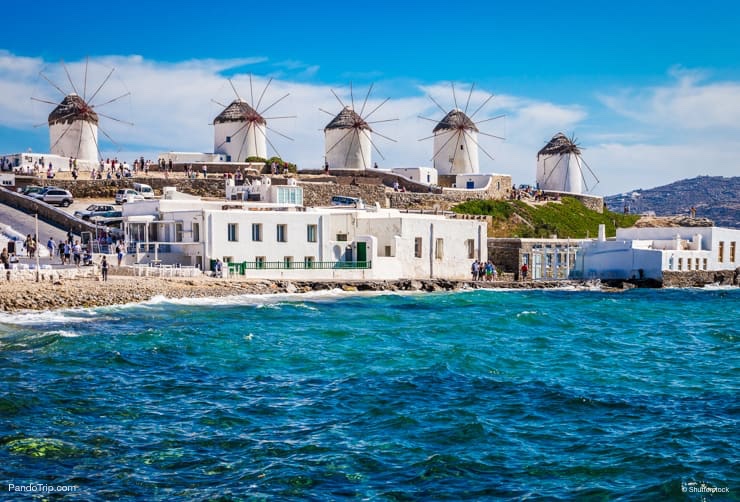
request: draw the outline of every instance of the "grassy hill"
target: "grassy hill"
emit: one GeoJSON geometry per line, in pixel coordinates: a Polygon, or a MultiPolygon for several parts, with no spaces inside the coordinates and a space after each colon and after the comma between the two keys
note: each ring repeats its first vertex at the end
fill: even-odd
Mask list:
{"type": "Polygon", "coordinates": [[[484,215],[492,217],[492,223],[489,227],[489,237],[548,237],[555,234],[560,238],[578,238],[595,237],[598,233],[598,224],[605,224],[607,237],[615,235],[618,227],[632,227],[640,216],[617,213],[606,210],[602,213],[591,210],[582,205],[576,198],[564,197],[560,202],[530,203],[522,201],[471,200],[453,207],[454,213],[484,215]]]}

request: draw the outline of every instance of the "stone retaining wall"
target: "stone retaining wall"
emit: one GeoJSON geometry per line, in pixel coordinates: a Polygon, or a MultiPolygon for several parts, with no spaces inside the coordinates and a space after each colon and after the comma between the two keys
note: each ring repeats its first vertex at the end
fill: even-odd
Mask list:
{"type": "Polygon", "coordinates": [[[740,286],[740,268],[733,270],[709,271],[663,271],[663,287],[677,287],[681,288],[690,287],[701,287],[712,284],[740,286]]]}

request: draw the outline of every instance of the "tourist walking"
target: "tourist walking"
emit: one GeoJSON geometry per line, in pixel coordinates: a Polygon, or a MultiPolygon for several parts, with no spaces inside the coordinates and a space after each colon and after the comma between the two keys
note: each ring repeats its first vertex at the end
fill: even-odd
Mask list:
{"type": "Polygon", "coordinates": [[[52,237],[49,237],[49,239],[47,243],[47,248],[49,252],[49,260],[53,262],[54,253],[55,255],[56,244],[52,237]]]}
{"type": "Polygon", "coordinates": [[[102,259],[101,265],[102,279],[103,281],[107,281],[108,277],[108,271],[109,265],[106,258],[105,255],[102,259]]]}
{"type": "Polygon", "coordinates": [[[526,263],[524,263],[521,267],[521,276],[522,280],[526,280],[527,279],[528,267],[526,263]]]}
{"type": "Polygon", "coordinates": [[[0,254],[0,263],[6,271],[6,277],[7,281],[10,281],[10,258],[8,253],[7,248],[3,248],[0,254]]]}

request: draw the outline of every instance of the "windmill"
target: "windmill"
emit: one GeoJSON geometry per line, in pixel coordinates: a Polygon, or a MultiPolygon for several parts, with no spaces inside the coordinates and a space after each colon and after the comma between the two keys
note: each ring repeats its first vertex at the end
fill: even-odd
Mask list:
{"type": "Polygon", "coordinates": [[[495,120],[505,116],[500,115],[475,122],[474,118],[493,97],[493,93],[468,117],[468,111],[475,84],[471,85],[464,109],[460,109],[457,101],[454,83],[451,83],[452,92],[455,108],[447,112],[430,94],[429,97],[444,115],[440,121],[422,116],[418,118],[437,123],[433,130],[433,135],[419,140],[422,141],[434,138],[433,166],[441,174],[445,175],[468,174],[479,174],[479,149],[492,160],[495,159],[480,145],[478,134],[503,140],[503,137],[481,131],[478,126],[483,123],[495,120]]]}
{"type": "MultiPolygon", "coordinates": [[[[109,99],[102,98],[95,102],[100,97],[115,70],[111,69],[94,91],[88,96],[88,80],[89,58],[86,59],[82,87],[76,86],[64,61],[61,63],[72,91],[66,91],[41,71],[39,75],[61,93],[64,98],[59,103],[46,99],[31,97],[32,100],[55,106],[47,119],[50,137],[50,153],[57,156],[74,158],[78,160],[82,166],[95,167],[102,156],[98,136],[99,130],[114,145],[119,146],[107,131],[100,126],[100,116],[115,122],[133,126],[133,124],[100,111],[102,107],[116,102],[130,95],[128,92],[109,99]]],[[[41,127],[43,123],[35,127],[41,127]]]]}
{"type": "Polygon", "coordinates": [[[264,108],[260,109],[264,97],[273,79],[270,78],[255,104],[254,97],[254,91],[251,73],[249,77],[250,95],[249,103],[241,97],[231,79],[228,80],[236,97],[228,106],[212,100],[224,109],[213,121],[214,129],[214,153],[226,155],[226,161],[242,162],[249,157],[267,158],[267,143],[278,157],[281,157],[278,151],[265,132],[269,130],[291,141],[292,138],[268,126],[268,120],[295,118],[295,116],[282,116],[264,117],[265,113],[289,96],[289,92],[264,108]]]}
{"type": "Polygon", "coordinates": [[[565,192],[579,194],[592,190],[600,182],[595,174],[581,156],[582,147],[577,144],[577,140],[573,137],[569,138],[560,131],[537,153],[537,170],[536,179],[538,188],[544,190],[565,192]],[[584,167],[597,182],[589,188],[584,167]]]}
{"type": "Polygon", "coordinates": [[[372,164],[372,149],[374,148],[381,158],[386,159],[371,138],[373,133],[389,141],[395,142],[395,140],[373,130],[370,125],[398,120],[398,118],[370,121],[369,118],[385,104],[391,98],[387,98],[365,115],[365,109],[373,87],[371,83],[359,112],[355,112],[355,106],[352,86],[350,82],[350,93],[351,105],[346,105],[332,89],[331,91],[342,107],[341,111],[336,115],[323,109],[319,109],[334,118],[324,127],[325,139],[325,153],[326,165],[333,169],[364,170],[371,168],[372,164]]]}

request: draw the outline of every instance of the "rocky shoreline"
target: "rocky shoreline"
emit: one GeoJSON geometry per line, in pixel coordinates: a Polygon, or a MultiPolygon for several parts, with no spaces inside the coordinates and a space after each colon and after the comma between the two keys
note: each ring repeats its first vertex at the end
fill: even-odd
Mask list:
{"type": "Polygon", "coordinates": [[[366,291],[423,291],[427,292],[487,288],[528,289],[546,289],[583,284],[570,281],[531,281],[521,282],[505,281],[483,282],[438,280],[354,281],[282,281],[200,278],[163,278],[120,276],[110,276],[109,281],[103,282],[95,278],[80,278],[53,282],[13,281],[0,283],[0,310],[10,312],[29,310],[46,310],[108,306],[147,301],[157,296],[172,298],[192,298],[221,297],[252,294],[267,295],[282,293],[305,293],[319,291],[338,290],[359,292],[366,291]]]}

